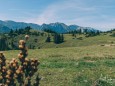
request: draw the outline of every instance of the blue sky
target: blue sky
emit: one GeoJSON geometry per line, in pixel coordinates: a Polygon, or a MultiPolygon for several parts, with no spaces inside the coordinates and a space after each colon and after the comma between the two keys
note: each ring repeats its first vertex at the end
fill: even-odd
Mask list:
{"type": "Polygon", "coordinates": [[[39,24],[48,23],[61,22],[67,24],[67,25],[74,24],[82,26],[86,26],[96,28],[102,30],[108,30],[114,28],[115,28],[115,0],[0,0],[0,20],[12,20],[22,22],[34,23],[39,24]]]}

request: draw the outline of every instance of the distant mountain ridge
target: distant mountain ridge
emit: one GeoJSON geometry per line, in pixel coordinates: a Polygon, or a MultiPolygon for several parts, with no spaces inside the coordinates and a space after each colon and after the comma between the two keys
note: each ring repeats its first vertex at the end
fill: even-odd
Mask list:
{"type": "Polygon", "coordinates": [[[14,30],[24,28],[28,26],[29,26],[34,29],[39,30],[44,30],[48,29],[54,31],[58,33],[65,33],[76,30],[81,29],[84,31],[86,29],[88,29],[90,31],[98,31],[96,29],[89,27],[83,27],[76,25],[67,25],[63,23],[55,22],[57,23],[44,24],[40,25],[32,23],[19,22],[11,21],[12,20],[4,21],[0,20],[0,31],[1,33],[8,32],[12,29],[14,30]]]}

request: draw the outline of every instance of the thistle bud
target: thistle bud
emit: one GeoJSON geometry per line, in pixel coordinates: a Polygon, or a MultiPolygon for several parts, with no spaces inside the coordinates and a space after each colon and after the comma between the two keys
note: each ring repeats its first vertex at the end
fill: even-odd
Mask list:
{"type": "Polygon", "coordinates": [[[7,73],[9,75],[11,75],[12,71],[10,70],[8,70],[7,73]]]}
{"type": "Polygon", "coordinates": [[[31,61],[34,61],[36,59],[32,58],[31,57],[31,61]]]}
{"type": "Polygon", "coordinates": [[[12,59],[13,63],[17,60],[15,58],[12,59]]]}
{"type": "Polygon", "coordinates": [[[25,58],[25,61],[28,62],[30,60],[27,58],[25,58]]]}
{"type": "Polygon", "coordinates": [[[34,62],[32,62],[31,64],[33,67],[34,63],[34,62]]]}
{"type": "Polygon", "coordinates": [[[15,62],[12,66],[15,67],[17,66],[15,62]]]}
{"type": "Polygon", "coordinates": [[[24,40],[20,40],[19,43],[19,45],[25,45],[26,42],[24,40]]]}
{"type": "Polygon", "coordinates": [[[9,84],[10,84],[10,80],[7,80],[6,83],[9,84]]]}
{"type": "Polygon", "coordinates": [[[2,62],[2,60],[0,60],[0,65],[2,62]]]}
{"type": "Polygon", "coordinates": [[[4,66],[3,65],[2,69],[6,70],[6,67],[4,66]]]}
{"type": "Polygon", "coordinates": [[[17,76],[18,75],[14,74],[14,78],[17,78],[17,76]]]}
{"type": "Polygon", "coordinates": [[[4,79],[2,78],[4,77],[0,76],[0,80],[4,79]]]}
{"type": "Polygon", "coordinates": [[[7,80],[8,79],[11,79],[10,75],[6,75],[7,80]]]}
{"type": "Polygon", "coordinates": [[[20,58],[23,58],[23,55],[22,54],[18,54],[19,59],[20,58]]]}
{"type": "Polygon", "coordinates": [[[24,49],[24,45],[19,45],[20,50],[21,49],[24,49]]]}
{"type": "Polygon", "coordinates": [[[22,72],[19,70],[20,69],[16,70],[16,74],[20,74],[22,72]]]}
{"type": "Polygon", "coordinates": [[[20,72],[23,68],[23,66],[19,66],[18,70],[20,70],[20,72]]]}
{"type": "Polygon", "coordinates": [[[29,35],[25,35],[25,39],[28,40],[29,39],[29,35]]]}
{"type": "Polygon", "coordinates": [[[23,66],[27,66],[27,62],[25,62],[24,61],[23,66]]]}

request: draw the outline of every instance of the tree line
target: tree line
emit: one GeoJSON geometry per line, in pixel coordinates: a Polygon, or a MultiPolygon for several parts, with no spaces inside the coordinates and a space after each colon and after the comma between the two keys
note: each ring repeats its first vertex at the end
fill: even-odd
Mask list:
{"type": "Polygon", "coordinates": [[[43,36],[44,34],[44,32],[40,32],[36,30],[34,31],[30,31],[33,29],[29,26],[26,27],[21,29],[19,29],[13,30],[12,28],[8,34],[10,37],[14,37],[20,35],[21,34],[25,34],[39,36],[43,36]]]}
{"type": "MultiPolygon", "coordinates": [[[[64,38],[63,34],[54,33],[53,37],[53,41],[55,44],[59,44],[63,42],[64,42],[64,38]]],[[[48,35],[46,39],[46,42],[51,42],[51,38],[49,34],[48,35]]]]}
{"type": "MultiPolygon", "coordinates": [[[[40,32],[36,30],[34,30],[30,27],[26,27],[23,29],[17,29],[15,30],[11,29],[9,33],[2,35],[4,34],[1,35],[0,33],[0,51],[16,49],[18,49],[18,46],[16,45],[18,45],[15,39],[16,38],[20,35],[24,35],[28,34],[29,35],[33,35],[38,37],[39,36],[44,36],[46,38],[45,42],[55,42],[53,43],[58,44],[64,42],[64,38],[63,34],[59,34],[53,31],[49,30],[45,30],[45,32],[40,32]]],[[[33,48],[31,49],[34,49],[35,46],[34,45],[29,47],[33,48]]],[[[37,39],[38,41],[37,37],[34,41],[37,43],[37,39]]]]}
{"type": "Polygon", "coordinates": [[[90,31],[87,29],[81,30],[83,29],[79,29],[77,30],[76,30],[68,32],[68,34],[72,34],[72,36],[76,37],[77,34],[80,34],[78,35],[83,34],[87,36],[85,37],[90,37],[100,35],[101,32],[98,30],[94,31],[90,30],[90,31]]]}

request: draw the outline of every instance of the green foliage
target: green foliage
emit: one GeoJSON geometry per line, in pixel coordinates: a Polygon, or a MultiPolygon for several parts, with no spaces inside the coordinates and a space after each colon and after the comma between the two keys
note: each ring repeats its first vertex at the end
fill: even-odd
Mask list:
{"type": "Polygon", "coordinates": [[[78,34],[78,32],[76,31],[72,31],[74,32],[74,36],[70,36],[73,34],[69,33],[71,34],[57,34],[57,35],[54,33],[49,33],[36,30],[32,29],[27,29],[26,27],[26,30],[21,30],[24,31],[20,33],[22,34],[18,34],[18,32],[22,31],[20,30],[22,29],[18,30],[11,31],[12,35],[11,36],[7,34],[5,34],[5,35],[7,39],[8,47],[11,49],[17,49],[17,45],[18,45],[17,43],[19,39],[24,39],[24,35],[29,35],[30,37],[30,39],[28,41],[28,46],[30,46],[32,50],[33,49],[37,49],[41,48],[39,49],[46,48],[54,48],[69,47],[77,47],[82,46],[97,45],[104,45],[109,44],[109,45],[113,44],[114,46],[115,41],[114,43],[114,38],[113,36],[109,36],[113,34],[113,32],[111,33],[106,33],[102,32],[98,34],[100,35],[96,35],[97,33],[94,35],[95,34],[90,34],[90,36],[88,32],[86,29],[86,33],[78,34]],[[50,42],[48,43],[45,41],[49,41],[50,38],[50,42]],[[48,33],[49,35],[51,37],[48,37],[48,33]],[[31,46],[29,45],[32,44],[31,46]],[[36,40],[37,38],[37,42],[36,40]]]}
{"type": "Polygon", "coordinates": [[[95,36],[100,35],[100,31],[95,31],[97,32],[90,31],[92,32],[86,32],[86,37],[91,37],[95,36]]]}
{"type": "Polygon", "coordinates": [[[48,35],[47,39],[46,37],[46,42],[51,42],[51,37],[48,35]]]}
{"type": "Polygon", "coordinates": [[[54,43],[58,44],[64,42],[64,37],[62,33],[62,35],[58,34],[54,34],[54,43]]]}
{"type": "Polygon", "coordinates": [[[1,35],[3,36],[0,36],[0,51],[6,50],[10,48],[8,48],[7,39],[5,35],[1,35]]]}
{"type": "Polygon", "coordinates": [[[113,86],[115,83],[115,79],[110,78],[107,76],[105,76],[101,75],[99,79],[95,82],[96,86],[113,86]]]}
{"type": "Polygon", "coordinates": [[[56,32],[49,29],[44,29],[45,32],[52,33],[56,33],[56,32]]]}

